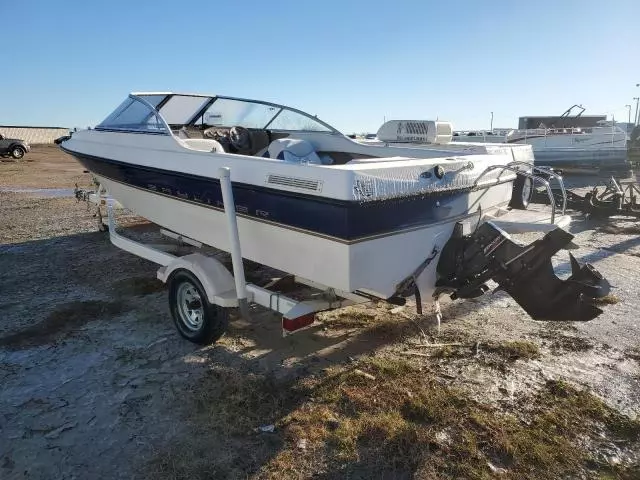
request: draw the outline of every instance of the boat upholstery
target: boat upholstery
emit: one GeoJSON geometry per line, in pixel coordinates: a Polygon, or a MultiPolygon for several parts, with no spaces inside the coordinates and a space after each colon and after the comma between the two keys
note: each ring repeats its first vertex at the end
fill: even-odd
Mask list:
{"type": "Polygon", "coordinates": [[[221,153],[225,153],[225,150],[220,142],[212,139],[205,139],[177,138],[176,136],[177,141],[183,146],[188,149],[193,150],[208,152],[221,153]]]}
{"type": "Polygon", "coordinates": [[[325,156],[329,156],[333,160],[332,164],[337,165],[342,165],[351,163],[355,163],[356,160],[362,160],[380,158],[371,155],[367,155],[358,153],[339,151],[319,151],[318,153],[321,157],[325,156]]]}
{"type": "Polygon", "coordinates": [[[327,159],[323,160],[316,152],[312,144],[308,141],[297,139],[277,139],[270,143],[268,149],[263,156],[274,159],[278,159],[294,163],[318,164],[332,163],[327,159]]]}
{"type": "Polygon", "coordinates": [[[251,155],[261,156],[264,152],[269,146],[272,140],[269,132],[265,130],[259,129],[248,129],[250,133],[251,139],[251,155]]]}

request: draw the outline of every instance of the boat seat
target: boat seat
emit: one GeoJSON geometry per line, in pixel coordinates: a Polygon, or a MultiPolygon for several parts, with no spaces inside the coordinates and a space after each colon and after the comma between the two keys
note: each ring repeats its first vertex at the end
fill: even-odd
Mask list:
{"type": "Polygon", "coordinates": [[[195,150],[199,151],[217,153],[225,153],[224,149],[220,142],[212,139],[207,139],[177,138],[176,136],[177,141],[184,147],[191,150],[195,150]]]}
{"type": "Polygon", "coordinates": [[[258,129],[248,129],[250,133],[251,141],[252,151],[251,155],[258,155],[262,153],[267,149],[270,144],[271,139],[268,132],[264,130],[258,129]]]}
{"type": "Polygon", "coordinates": [[[263,156],[267,158],[277,159],[292,163],[307,164],[315,164],[320,165],[333,163],[330,157],[326,156],[320,157],[310,142],[304,140],[284,138],[275,140],[269,144],[269,146],[263,156]]]}

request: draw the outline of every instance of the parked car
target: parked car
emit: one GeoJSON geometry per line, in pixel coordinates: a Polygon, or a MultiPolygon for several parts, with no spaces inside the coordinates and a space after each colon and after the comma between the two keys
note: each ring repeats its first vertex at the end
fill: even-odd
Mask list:
{"type": "Polygon", "coordinates": [[[0,156],[5,157],[10,156],[16,159],[21,159],[26,153],[30,151],[30,147],[27,143],[22,140],[18,139],[10,139],[5,137],[4,135],[0,134],[0,156]]]}

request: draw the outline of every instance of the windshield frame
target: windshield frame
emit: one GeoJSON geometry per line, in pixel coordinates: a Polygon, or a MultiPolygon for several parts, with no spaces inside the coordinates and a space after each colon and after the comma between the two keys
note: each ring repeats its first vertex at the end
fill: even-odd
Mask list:
{"type": "MultiPolygon", "coordinates": [[[[99,124],[94,127],[95,130],[102,131],[111,131],[128,133],[159,135],[171,135],[171,129],[163,117],[158,111],[156,107],[146,99],[134,94],[129,94],[126,99],[122,102],[99,124]],[[105,123],[113,116],[118,113],[115,119],[135,103],[138,103],[145,107],[148,111],[146,115],[142,117],[138,125],[142,126],[148,122],[152,117],[156,117],[158,124],[161,128],[155,130],[142,128],[138,129],[126,125],[120,126],[116,124],[111,124],[105,123]],[[132,101],[127,106],[126,103],[128,100],[132,101]]],[[[164,100],[160,100],[159,104],[162,104],[164,100]]]]}
{"type": "MultiPolygon", "coordinates": [[[[192,126],[197,126],[196,122],[202,119],[204,115],[217,100],[225,100],[241,102],[275,108],[277,110],[273,116],[261,127],[250,127],[265,130],[284,112],[288,111],[309,119],[327,130],[318,130],[296,129],[292,130],[282,129],[270,129],[275,131],[292,132],[322,133],[327,134],[342,134],[338,130],[315,116],[295,108],[270,102],[236,97],[218,95],[214,96],[201,94],[158,92],[133,92],[129,96],[139,100],[153,108],[157,114],[162,118],[163,122],[173,129],[192,126]],[[186,122],[178,124],[171,123],[162,115],[162,107],[175,97],[200,97],[210,99],[202,104],[201,108],[194,112],[190,117],[188,116],[186,122]],[[143,97],[148,97],[151,96],[164,96],[155,107],[143,97]]],[[[236,125],[221,125],[220,128],[230,128],[236,125]]]]}

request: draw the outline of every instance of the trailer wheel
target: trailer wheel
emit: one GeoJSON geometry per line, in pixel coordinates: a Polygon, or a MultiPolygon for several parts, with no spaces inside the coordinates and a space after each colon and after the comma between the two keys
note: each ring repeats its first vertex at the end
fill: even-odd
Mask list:
{"type": "Polygon", "coordinates": [[[533,181],[531,178],[520,175],[519,174],[513,184],[512,196],[510,201],[509,206],[515,209],[527,210],[533,193],[533,181]]]}
{"type": "Polygon", "coordinates": [[[194,343],[201,344],[211,344],[218,340],[225,332],[228,326],[229,318],[229,313],[228,309],[209,303],[205,291],[197,277],[187,270],[177,270],[169,280],[169,301],[172,317],[177,329],[181,336],[194,343]]]}

